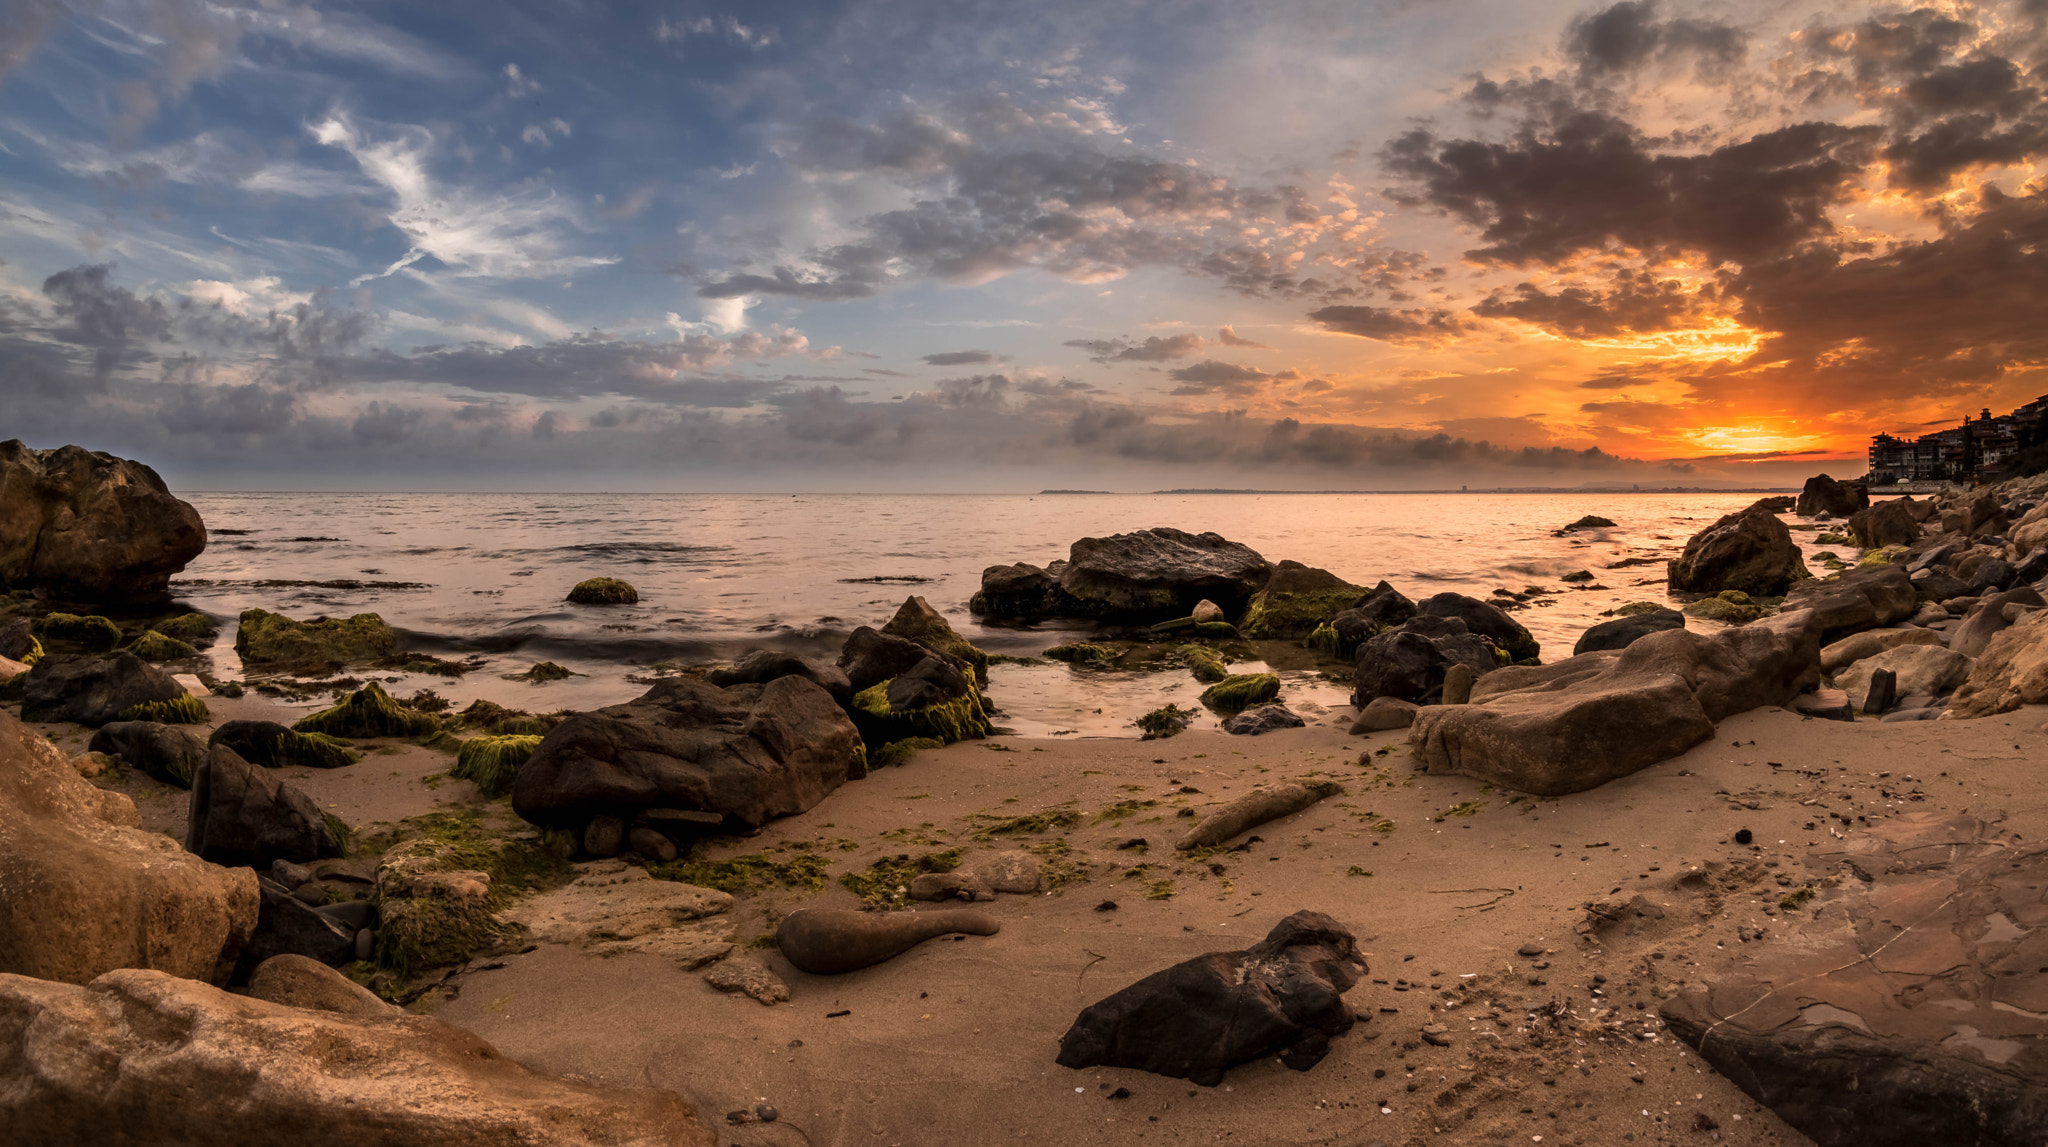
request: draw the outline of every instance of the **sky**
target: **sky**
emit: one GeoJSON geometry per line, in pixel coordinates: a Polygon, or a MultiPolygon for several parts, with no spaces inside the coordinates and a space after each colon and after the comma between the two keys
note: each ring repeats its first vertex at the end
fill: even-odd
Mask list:
{"type": "Polygon", "coordinates": [[[43,448],[71,442],[145,460],[183,488],[680,490],[1391,489],[1457,486],[1787,485],[1818,471],[1858,475],[1871,433],[1922,433],[2048,393],[2048,0],[1928,3],[1461,0],[932,0],[640,4],[501,0],[299,4],[286,0],[8,0],[0,5],[0,434],[43,448]]]}

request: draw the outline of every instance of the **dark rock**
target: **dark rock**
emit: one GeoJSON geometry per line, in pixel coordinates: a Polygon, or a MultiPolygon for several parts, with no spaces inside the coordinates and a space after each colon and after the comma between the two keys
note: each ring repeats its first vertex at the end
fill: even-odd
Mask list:
{"type": "Polygon", "coordinates": [[[584,851],[589,855],[599,858],[614,857],[624,849],[627,835],[627,825],[622,817],[609,814],[600,814],[591,818],[584,830],[582,840],[584,851]]]}
{"type": "Polygon", "coordinates": [[[1212,533],[1192,534],[1176,529],[1160,527],[1102,538],[1084,538],[1075,542],[1059,581],[1065,608],[1077,615],[1141,625],[1191,615],[1195,605],[1206,598],[1216,603],[1231,615],[1241,614],[1251,598],[1267,581],[1273,567],[1255,550],[1212,533]]]}
{"type": "Polygon", "coordinates": [[[1666,1001],[1660,1012],[1672,1031],[1732,1082],[1821,1147],[1868,1147],[1880,1144],[2019,1144],[2036,1142],[2048,1120],[2048,1014],[2048,933],[2039,890],[2048,882],[2048,850],[2000,833],[1973,818],[1906,812],[1871,829],[1853,832],[1838,847],[1808,850],[1805,862],[1812,882],[1828,882],[1795,944],[1767,945],[1722,977],[1666,1001]]]}
{"type": "Polygon", "coordinates": [[[188,504],[172,496],[158,475],[147,465],[70,445],[51,450],[32,450],[16,439],[0,443],[0,588],[39,589],[82,600],[125,599],[162,596],[170,578],[204,550],[208,536],[198,513],[188,504]]]}
{"type": "Polygon", "coordinates": [[[1966,535],[1973,538],[2004,533],[2010,528],[2010,522],[2002,505],[1991,491],[1985,490],[1974,499],[1965,512],[1964,531],[1966,535]]]}
{"type": "Polygon", "coordinates": [[[339,843],[316,803],[304,792],[249,763],[224,746],[211,746],[193,778],[185,846],[187,851],[225,867],[246,866],[266,872],[278,858],[301,864],[342,854],[339,843]]]}
{"type": "Polygon", "coordinates": [[[758,827],[774,817],[807,811],[846,780],[860,739],[854,725],[823,688],[804,678],[790,675],[762,685],[715,686],[686,676],[662,680],[637,700],[569,717],[546,736],[518,772],[512,792],[515,811],[542,827],[584,827],[594,816],[668,808],[717,813],[742,826],[758,827]]]}
{"type": "Polygon", "coordinates": [[[1780,595],[1797,580],[1809,576],[1800,551],[1787,528],[1776,516],[1750,508],[1725,516],[1689,539],[1680,557],[1668,561],[1667,578],[1671,588],[1680,592],[1715,594],[1729,589],[1762,596],[1780,595]]]}
{"type": "Polygon", "coordinates": [[[1779,495],[1760,498],[1749,507],[1771,513],[1791,513],[1795,511],[1797,502],[1795,496],[1789,495],[1779,495]]]}
{"type": "Polygon", "coordinates": [[[707,682],[720,687],[743,684],[764,685],[781,677],[796,676],[810,680],[826,690],[841,706],[850,703],[854,691],[846,672],[838,667],[807,658],[769,650],[758,650],[745,655],[729,668],[712,669],[706,676],[707,682]]]}
{"type": "Polygon", "coordinates": [[[297,954],[335,967],[353,960],[356,927],[351,927],[299,901],[285,885],[259,875],[261,901],[256,930],[237,961],[236,981],[245,981],[262,962],[282,954],[297,954]]]}
{"type": "Polygon", "coordinates": [[[1383,696],[1374,699],[1361,710],[1348,731],[1353,735],[1410,727],[1419,708],[1413,703],[1395,698],[1383,696]]]}
{"type": "Polygon", "coordinates": [[[1852,515],[1846,525],[1860,547],[1867,550],[1892,545],[1910,545],[1919,535],[1919,526],[1906,507],[1894,499],[1879,502],[1852,515]]]}
{"type": "Polygon", "coordinates": [[[1651,611],[1617,618],[1591,627],[1583,633],[1573,649],[1574,655],[1605,650],[1617,650],[1625,648],[1637,640],[1652,633],[1685,628],[1684,614],[1670,608],[1651,611]]]}
{"type": "Polygon", "coordinates": [[[1416,606],[1418,616],[1460,619],[1471,633],[1487,638],[1508,654],[1510,660],[1518,662],[1535,660],[1540,654],[1540,645],[1526,629],[1494,605],[1465,595],[1446,592],[1427,597],[1416,606]]]}
{"type": "Polygon", "coordinates": [[[1357,648],[1353,705],[1362,710],[1377,698],[1389,697],[1420,704],[1440,698],[1446,672],[1452,664],[1466,664],[1477,677],[1498,668],[1491,641],[1469,632],[1461,619],[1417,616],[1396,629],[1372,637],[1357,648]]]}
{"type": "Polygon", "coordinates": [[[372,901],[361,899],[314,905],[314,911],[346,927],[353,933],[373,924],[375,910],[372,901]]]}
{"type": "Polygon", "coordinates": [[[1037,619],[1050,615],[1054,608],[1053,597],[1057,587],[1056,579],[1043,569],[1022,562],[1006,566],[990,566],[983,570],[981,588],[970,600],[970,611],[978,615],[999,618],[1037,619]]]}
{"type": "Polygon", "coordinates": [[[1237,628],[1245,637],[1253,639],[1300,639],[1356,604],[1367,591],[1327,571],[1289,560],[1281,561],[1265,584],[1251,599],[1237,628]]]}
{"type": "Polygon", "coordinates": [[[1924,570],[1941,570],[1956,552],[1957,548],[1954,544],[1941,544],[1924,551],[1913,558],[1907,564],[1909,577],[1924,570]]]}
{"type": "Polygon", "coordinates": [[[1837,517],[1848,517],[1868,507],[1870,503],[1866,488],[1860,485],[1836,481],[1826,474],[1819,474],[1807,480],[1795,504],[1794,510],[1799,516],[1811,517],[1824,513],[1837,517]]]}
{"type": "Polygon", "coordinates": [[[188,694],[171,676],[124,651],[108,657],[47,655],[35,664],[23,681],[23,718],[32,721],[68,721],[97,727],[122,718],[136,707],[150,703],[172,701],[188,694]]]}
{"type": "Polygon", "coordinates": [[[1415,603],[1386,582],[1382,581],[1353,607],[1335,615],[1330,623],[1338,638],[1334,652],[1340,658],[1353,656],[1359,645],[1379,632],[1402,625],[1417,614],[1415,603]]]}
{"type": "Polygon", "coordinates": [[[885,695],[893,712],[902,712],[946,703],[970,694],[973,687],[962,672],[946,661],[936,656],[928,656],[888,682],[885,695]]]}
{"type": "Polygon", "coordinates": [[[1305,727],[1305,721],[1282,704],[1269,704],[1255,709],[1248,710],[1224,720],[1222,727],[1226,733],[1242,735],[1257,735],[1283,728],[1305,727]]]}
{"type": "Polygon", "coordinates": [[[1989,597],[1955,629],[1947,646],[1954,652],[1973,658],[1981,655],[1997,634],[2005,630],[2013,622],[2007,616],[2009,606],[2029,606],[2037,608],[2048,606],[2042,595],[2030,587],[2022,587],[1989,597]]]}
{"type": "Polygon", "coordinates": [[[920,662],[888,681],[857,694],[850,711],[865,743],[878,746],[913,738],[932,738],[946,744],[987,735],[991,728],[986,710],[972,680],[962,667],[938,653],[928,653],[920,662]]]}
{"type": "Polygon", "coordinates": [[[1208,953],[1155,973],[1084,1009],[1062,1040],[1057,1062],[1074,1070],[1102,1065],[1135,1068],[1212,1087],[1220,1083],[1229,1068],[1274,1054],[1294,1070],[1306,1071],[1327,1055],[1331,1038],[1351,1029],[1355,1017],[1341,997],[1369,970],[1350,932],[1322,912],[1299,911],[1279,922],[1264,940],[1244,951],[1208,953]]]}
{"type": "Polygon", "coordinates": [[[189,789],[193,777],[208,751],[206,743],[182,727],[147,721],[111,722],[96,731],[88,745],[88,750],[116,756],[159,782],[189,789]]]}
{"type": "Polygon", "coordinates": [[[1582,529],[1611,528],[1615,527],[1616,523],[1604,517],[1588,514],[1561,528],[1560,533],[1582,529]]]}
{"type": "Polygon", "coordinates": [[[1559,580],[1569,583],[1589,583],[1595,580],[1595,576],[1590,570],[1580,570],[1562,576],[1559,580]]]}
{"type": "Polygon", "coordinates": [[[1811,610],[1822,629],[1825,644],[1869,628],[1892,625],[1911,618],[1918,608],[1918,596],[1903,565],[1888,564],[1854,569],[1826,579],[1801,581],[1791,588],[1782,607],[1784,611],[1811,610]]]}
{"type": "Polygon", "coordinates": [[[857,694],[900,675],[933,655],[933,651],[909,639],[885,634],[871,627],[863,626],[854,630],[843,647],[837,665],[844,671],[853,692],[857,694]]]}
{"type": "Polygon", "coordinates": [[[1968,591],[1979,595],[2004,589],[2018,581],[2018,570],[2010,563],[2000,558],[1992,558],[1983,562],[1968,580],[1968,591]]]}
{"type": "Polygon", "coordinates": [[[345,767],[361,759],[361,754],[350,749],[345,741],[322,734],[300,733],[274,721],[235,720],[221,724],[210,737],[208,743],[228,746],[248,762],[266,768],[302,767],[323,768],[345,767]]]}
{"type": "Polygon", "coordinates": [[[1864,712],[1869,715],[1881,715],[1895,704],[1897,699],[1897,675],[1893,670],[1886,668],[1877,668],[1872,673],[1862,706],[1864,712]]]}
{"type": "Polygon", "coordinates": [[[34,635],[32,621],[27,617],[0,618],[0,657],[21,663],[40,648],[34,635]]]}
{"type": "Polygon", "coordinates": [[[948,621],[921,596],[909,596],[891,619],[881,630],[882,634],[908,639],[934,652],[970,666],[977,682],[983,685],[987,682],[987,654],[953,630],[948,621]]]}
{"type": "Polygon", "coordinates": [[[1935,569],[1926,569],[1910,576],[1909,584],[1913,587],[1917,600],[1941,602],[1955,598],[1969,596],[1971,592],[1968,583],[1935,569]]]}

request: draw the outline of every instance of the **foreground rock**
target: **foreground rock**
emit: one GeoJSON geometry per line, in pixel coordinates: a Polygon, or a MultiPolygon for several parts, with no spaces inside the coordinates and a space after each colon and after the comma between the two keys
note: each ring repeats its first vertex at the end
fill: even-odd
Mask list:
{"type": "Polygon", "coordinates": [[[1380,697],[1420,704],[1440,699],[1446,676],[1453,664],[1467,666],[1476,678],[1501,667],[1494,643],[1470,631],[1462,619],[1416,615],[1398,628],[1381,632],[1358,645],[1354,666],[1354,706],[1363,710],[1380,697]]]}
{"type": "Polygon", "coordinates": [[[1765,945],[1754,965],[1665,1003],[1661,1012],[1673,1031],[1739,1087],[1823,1147],[1900,1143],[2032,1144],[2048,1124],[2048,1013],[2048,936],[2040,889],[2048,880],[2048,850],[1996,833],[1972,818],[1910,814],[1850,836],[1838,850],[1808,857],[1809,872],[1834,888],[1823,892],[1796,945],[1765,945]]]}
{"type": "Polygon", "coordinates": [[[21,1143],[201,1143],[216,1147],[265,1147],[282,1141],[309,1147],[404,1143],[412,1147],[476,1147],[483,1144],[710,1146],[718,1142],[683,1098],[664,1090],[603,1088],[550,1078],[523,1068],[474,1035],[430,1017],[402,1014],[368,1015],[315,1011],[239,996],[159,972],[126,970],[105,974],[84,987],[0,975],[0,1047],[19,1050],[0,1064],[0,1119],[21,1143]]]}
{"type": "Polygon", "coordinates": [[[2048,703],[2048,610],[2037,610],[2027,614],[1992,638],[1956,693],[1948,715],[1960,718],[1982,717],[2012,711],[2023,705],[2048,703]]]}
{"type": "Polygon", "coordinates": [[[1811,610],[1823,632],[1823,642],[1831,643],[1866,629],[1897,624],[1911,618],[1918,609],[1918,596],[1903,565],[1885,564],[1851,570],[1831,578],[1804,580],[1791,587],[1782,608],[1787,611],[1811,610]]]}
{"type": "Polygon", "coordinates": [[[1795,504],[1794,511],[1801,517],[1811,517],[1824,513],[1836,518],[1845,518],[1870,506],[1867,490],[1859,484],[1855,485],[1834,480],[1828,474],[1819,474],[1807,480],[1795,504]]]}
{"type": "Polygon", "coordinates": [[[664,680],[634,701],[568,717],[547,735],[519,771],[512,790],[514,809],[531,823],[582,831],[594,817],[663,809],[715,814],[736,824],[755,829],[775,817],[806,811],[847,780],[861,741],[853,724],[823,688],[801,677],[788,676],[760,685],[738,685],[723,689],[686,676],[664,680]]]}
{"type": "Polygon", "coordinates": [[[1720,519],[1689,539],[1680,557],[1668,561],[1667,580],[1674,591],[1715,595],[1727,589],[1755,595],[1772,596],[1783,594],[1795,581],[1809,576],[1800,551],[1787,528],[1776,516],[1753,506],[1720,519]]]}
{"type": "Polygon", "coordinates": [[[97,789],[83,779],[56,747],[5,713],[0,713],[0,972],[81,984],[115,968],[152,968],[200,981],[224,974],[254,929],[258,907],[256,875],[251,870],[220,868],[184,851],[169,837],[139,829],[135,807],[127,797],[97,789]]]}
{"type": "Polygon", "coordinates": [[[269,869],[277,859],[302,864],[342,854],[339,842],[314,800],[303,791],[246,762],[225,745],[213,745],[193,777],[185,847],[191,853],[223,865],[269,869]]]}
{"type": "Polygon", "coordinates": [[[180,788],[190,788],[194,775],[207,755],[207,743],[183,728],[156,722],[114,722],[101,727],[88,742],[88,750],[120,758],[129,766],[139,769],[154,780],[180,788]]]}
{"type": "Polygon", "coordinates": [[[1062,1038],[1057,1063],[1075,1069],[1104,1065],[1135,1068],[1208,1086],[1220,1085],[1228,1068],[1276,1054],[1292,1070],[1307,1071],[1328,1053],[1331,1038],[1350,1030],[1355,1018],[1342,997],[1369,969],[1350,932],[1322,912],[1298,911],[1279,922],[1264,940],[1244,951],[1208,953],[1155,973],[1084,1009],[1062,1038]]]}
{"type": "Polygon", "coordinates": [[[922,597],[913,595],[907,598],[889,622],[882,627],[881,633],[909,640],[929,650],[949,656],[971,667],[979,685],[987,685],[987,654],[953,630],[947,620],[922,597]]]}
{"type": "Polygon", "coordinates": [[[171,495],[160,477],[147,465],[70,445],[52,450],[32,450],[16,439],[0,443],[0,588],[48,590],[60,596],[90,600],[146,597],[164,594],[169,579],[203,551],[208,537],[196,509],[171,495]]]}
{"type": "Polygon", "coordinates": [[[1465,775],[1525,792],[1554,796],[1591,788],[1679,754],[1712,736],[1715,721],[1759,706],[1782,705],[1819,680],[1819,629],[1813,613],[1803,610],[1705,636],[1681,629],[1651,634],[1620,651],[1582,654],[1546,667],[1499,669],[1476,682],[1469,705],[1423,708],[1408,735],[1427,773],[1465,775]]]}
{"type": "Polygon", "coordinates": [[[68,721],[95,727],[119,720],[151,719],[157,708],[190,697],[171,675],[126,652],[107,657],[81,656],[47,656],[39,660],[23,680],[23,717],[33,721],[68,721]]]}

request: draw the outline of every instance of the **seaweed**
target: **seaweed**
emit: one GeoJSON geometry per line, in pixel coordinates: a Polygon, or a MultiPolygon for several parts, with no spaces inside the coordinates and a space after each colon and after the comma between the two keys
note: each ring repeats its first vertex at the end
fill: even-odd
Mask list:
{"type": "Polygon", "coordinates": [[[146,632],[131,645],[129,651],[146,662],[162,662],[184,659],[198,656],[198,650],[189,643],[154,630],[146,632]]]}
{"type": "Polygon", "coordinates": [[[526,734],[543,735],[551,731],[562,719],[562,715],[536,715],[524,710],[509,708],[487,700],[479,699],[457,714],[455,719],[461,727],[478,728],[496,735],[526,734]]]}
{"type": "Polygon", "coordinates": [[[779,861],[759,853],[714,860],[700,859],[694,851],[678,860],[647,865],[647,872],[654,877],[711,888],[736,895],[749,893],[760,887],[777,886],[812,892],[822,891],[829,866],[824,857],[802,852],[791,860],[779,861]]]}
{"type": "Polygon", "coordinates": [[[361,613],[344,619],[323,617],[304,622],[260,609],[250,609],[241,613],[234,648],[246,666],[285,667],[335,666],[356,661],[374,661],[392,657],[397,651],[399,635],[375,613],[361,613]]]}
{"type": "Polygon", "coordinates": [[[1143,740],[1159,739],[1173,736],[1186,730],[1192,722],[1196,712],[1181,709],[1175,704],[1170,704],[1140,716],[1134,724],[1143,732],[1143,740]]]}
{"type": "Polygon", "coordinates": [[[1045,658],[1073,664],[1089,665],[1104,664],[1117,660],[1121,653],[1116,647],[1090,642],[1073,642],[1048,648],[1042,653],[1045,658]]]}
{"type": "Polygon", "coordinates": [[[1178,652],[1198,682],[1211,684],[1225,680],[1229,675],[1226,663],[1220,655],[1204,646],[1190,644],[1180,646],[1178,652]]]}
{"type": "Polygon", "coordinates": [[[168,724],[203,724],[210,720],[211,715],[206,705],[188,693],[182,693],[177,697],[168,700],[140,702],[121,711],[116,719],[120,721],[150,721],[168,724]]]}
{"type": "Polygon", "coordinates": [[[213,619],[204,614],[196,613],[187,613],[155,622],[149,627],[151,631],[186,642],[196,642],[213,636],[217,631],[217,625],[213,619]]]}
{"type": "Polygon", "coordinates": [[[958,697],[919,708],[898,712],[891,708],[887,695],[889,680],[858,693],[853,700],[854,711],[868,719],[862,723],[864,739],[890,741],[913,737],[933,737],[945,743],[986,736],[992,730],[978,691],[970,683],[967,691],[958,697]],[[880,737],[866,734],[879,733],[880,737]]]}
{"type": "Polygon", "coordinates": [[[994,836],[1027,833],[1037,834],[1057,829],[1069,829],[1079,826],[1081,819],[1080,813],[1071,809],[1048,809],[1036,813],[1007,818],[994,818],[978,813],[974,819],[986,821],[975,833],[975,839],[986,842],[994,836]]]}
{"type": "Polygon", "coordinates": [[[500,796],[509,791],[518,771],[541,741],[540,736],[528,735],[478,737],[461,743],[455,766],[449,770],[451,776],[472,781],[483,794],[490,797],[500,796]]]}
{"type": "Polygon", "coordinates": [[[907,764],[919,750],[943,748],[945,743],[937,738],[924,737],[910,737],[885,744],[866,757],[863,765],[864,771],[907,764]]]}
{"type": "Polygon", "coordinates": [[[448,809],[407,819],[391,837],[396,842],[381,850],[377,907],[380,920],[375,957],[378,964],[406,978],[426,968],[462,962],[478,951],[509,936],[514,929],[496,918],[496,912],[518,895],[559,885],[574,875],[572,867],[536,837],[515,837],[492,832],[482,824],[480,809],[448,809]],[[465,895],[445,882],[432,881],[432,873],[480,872],[487,877],[481,895],[465,895]],[[386,889],[405,884],[404,895],[386,895],[386,889]]]}
{"type": "Polygon", "coordinates": [[[430,735],[440,729],[439,721],[432,715],[406,708],[390,697],[379,684],[372,682],[333,707],[302,719],[292,726],[295,731],[353,738],[370,737],[413,737],[430,735]]]}
{"type": "Polygon", "coordinates": [[[605,605],[636,604],[640,599],[635,587],[625,581],[608,577],[596,577],[579,582],[571,590],[565,600],[573,604],[590,605],[605,605]]]}
{"type": "Polygon", "coordinates": [[[839,878],[840,885],[858,897],[870,908],[901,909],[908,905],[908,886],[915,877],[924,874],[950,872],[957,868],[960,860],[958,848],[912,858],[908,853],[877,859],[865,869],[845,872],[839,878]]]}
{"type": "Polygon", "coordinates": [[[1220,713],[1235,713],[1272,701],[1280,692],[1280,679],[1274,673],[1231,675],[1204,691],[1200,698],[1202,704],[1220,713]]]}
{"type": "Polygon", "coordinates": [[[525,673],[505,675],[505,679],[539,684],[564,679],[579,675],[552,661],[543,661],[532,666],[525,673]]]}
{"type": "Polygon", "coordinates": [[[120,628],[108,618],[98,615],[79,615],[58,612],[47,614],[32,624],[33,636],[73,644],[88,652],[110,652],[120,644],[122,637],[120,628]]]}

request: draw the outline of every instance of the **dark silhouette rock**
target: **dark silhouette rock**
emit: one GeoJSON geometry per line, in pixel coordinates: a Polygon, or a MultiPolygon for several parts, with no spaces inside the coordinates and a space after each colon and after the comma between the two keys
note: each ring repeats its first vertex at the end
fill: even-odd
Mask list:
{"type": "Polygon", "coordinates": [[[1809,576],[1799,549],[1786,526],[1775,515],[1750,508],[1723,517],[1689,539],[1680,557],[1668,561],[1667,578],[1671,588],[1680,592],[1710,594],[1731,590],[1762,596],[1782,595],[1794,582],[1809,576]]]}
{"type": "Polygon", "coordinates": [[[2019,580],[2019,572],[2016,567],[2001,558],[1993,557],[1981,563],[1967,581],[1969,591],[1980,595],[2005,589],[2019,580]]]}
{"type": "Polygon", "coordinates": [[[1897,500],[1885,500],[1859,511],[1850,517],[1846,525],[1860,547],[1867,550],[1892,545],[1910,545],[1919,537],[1919,526],[1907,508],[1897,500]]]}
{"type": "Polygon", "coordinates": [[[1226,733],[1240,735],[1259,735],[1279,729],[1305,727],[1305,721],[1282,704],[1270,704],[1236,714],[1223,721],[1222,726],[1226,733]]]}
{"type": "Polygon", "coordinates": [[[1403,624],[1400,628],[1380,633],[1359,645],[1355,661],[1354,706],[1364,710],[1376,698],[1389,697],[1418,704],[1440,699],[1446,673],[1452,664],[1465,664],[1478,677],[1499,668],[1492,642],[1469,631],[1462,619],[1418,616],[1403,624]]]}
{"type": "Polygon", "coordinates": [[[763,685],[716,686],[686,676],[663,680],[633,701],[571,716],[549,733],[519,770],[512,791],[514,809],[525,819],[543,826],[581,829],[599,814],[632,816],[640,811],[665,808],[719,814],[735,824],[756,828],[775,817],[807,811],[847,779],[860,738],[852,722],[823,688],[800,676],[785,676],[763,685]]]}
{"type": "Polygon", "coordinates": [[[30,655],[39,651],[40,645],[33,632],[33,624],[30,618],[23,616],[0,619],[0,657],[17,662],[26,661],[30,655]]]}
{"type": "Polygon", "coordinates": [[[1517,662],[1535,660],[1540,654],[1540,646],[1528,630],[1494,605],[1466,595],[1446,592],[1434,595],[1417,603],[1418,616],[1456,618],[1464,622],[1470,632],[1487,638],[1508,654],[1510,660],[1517,662]]]}
{"type": "Polygon", "coordinates": [[[1648,634],[1685,628],[1684,614],[1672,609],[1659,609],[1623,617],[1618,617],[1591,627],[1582,634],[1572,650],[1574,655],[1597,651],[1622,649],[1648,634]]]}
{"type": "Polygon", "coordinates": [[[1229,1068],[1274,1054],[1293,1070],[1307,1071],[1328,1054],[1330,1039],[1349,1030],[1355,1018],[1341,997],[1369,970],[1350,932],[1322,912],[1299,911],[1280,921],[1264,940],[1244,951],[1208,953],[1155,973],[1084,1009],[1062,1039],[1057,1063],[1075,1069],[1104,1065],[1135,1068],[1208,1086],[1218,1085],[1229,1068]]]}
{"type": "Polygon", "coordinates": [[[1065,609],[1077,615],[1142,625],[1190,615],[1201,600],[1212,600],[1229,615],[1240,615],[1253,595],[1265,585],[1273,566],[1251,548],[1210,533],[1192,534],[1176,529],[1160,527],[1102,538],[1082,538],[1072,545],[1067,566],[1058,579],[1065,609]]]}
{"type": "Polygon", "coordinates": [[[248,763],[224,745],[211,746],[193,778],[185,844],[186,850],[222,866],[249,866],[265,872],[279,859],[301,864],[341,854],[340,843],[315,802],[305,792],[248,763]]]}
{"type": "Polygon", "coordinates": [[[88,744],[88,750],[115,756],[160,782],[189,789],[194,775],[207,754],[207,743],[182,727],[147,721],[111,722],[96,731],[88,744]]]}
{"type": "Polygon", "coordinates": [[[171,495],[160,477],[147,465],[70,445],[51,450],[32,450],[16,439],[0,443],[0,588],[42,589],[80,600],[127,599],[162,596],[170,578],[204,550],[208,537],[196,509],[171,495]]]}
{"type": "Polygon", "coordinates": [[[1897,700],[1897,676],[1894,670],[1880,667],[1872,671],[1864,697],[1860,706],[1867,715],[1881,715],[1894,706],[1897,700]]]}
{"type": "Polygon", "coordinates": [[[970,599],[970,611],[979,616],[1032,620],[1050,615],[1055,607],[1053,599],[1058,581],[1045,570],[1025,563],[984,568],[980,590],[970,599]]]}
{"type": "Polygon", "coordinates": [[[96,727],[117,720],[130,719],[138,707],[157,702],[169,702],[189,695],[169,674],[124,651],[110,656],[44,656],[28,673],[23,682],[23,717],[33,721],[68,721],[96,727]]]}
{"type": "Polygon", "coordinates": [[[713,669],[706,676],[707,682],[720,687],[743,684],[764,685],[781,677],[796,676],[810,680],[824,689],[841,705],[850,703],[853,692],[847,673],[838,667],[811,659],[769,650],[760,650],[745,655],[728,668],[713,669]]]}
{"type": "Polygon", "coordinates": [[[1826,474],[1820,474],[1808,479],[1795,505],[1795,511],[1799,516],[1810,517],[1825,513],[1837,518],[1847,517],[1870,506],[1867,490],[1863,486],[1836,481],[1826,474]]]}
{"type": "Polygon", "coordinates": [[[330,966],[338,966],[354,959],[354,938],[358,929],[296,899],[289,888],[266,876],[259,876],[260,905],[256,929],[237,962],[236,981],[245,981],[258,966],[277,956],[291,954],[309,958],[330,966]]]}
{"type": "Polygon", "coordinates": [[[351,749],[345,741],[325,734],[297,732],[275,721],[235,720],[220,725],[207,740],[209,744],[225,745],[251,764],[266,768],[302,767],[323,768],[345,767],[361,759],[361,754],[351,749]]]}
{"type": "Polygon", "coordinates": [[[1750,508],[1762,510],[1771,513],[1791,513],[1795,511],[1797,503],[1796,497],[1791,495],[1764,496],[1753,503],[1750,508]]]}

